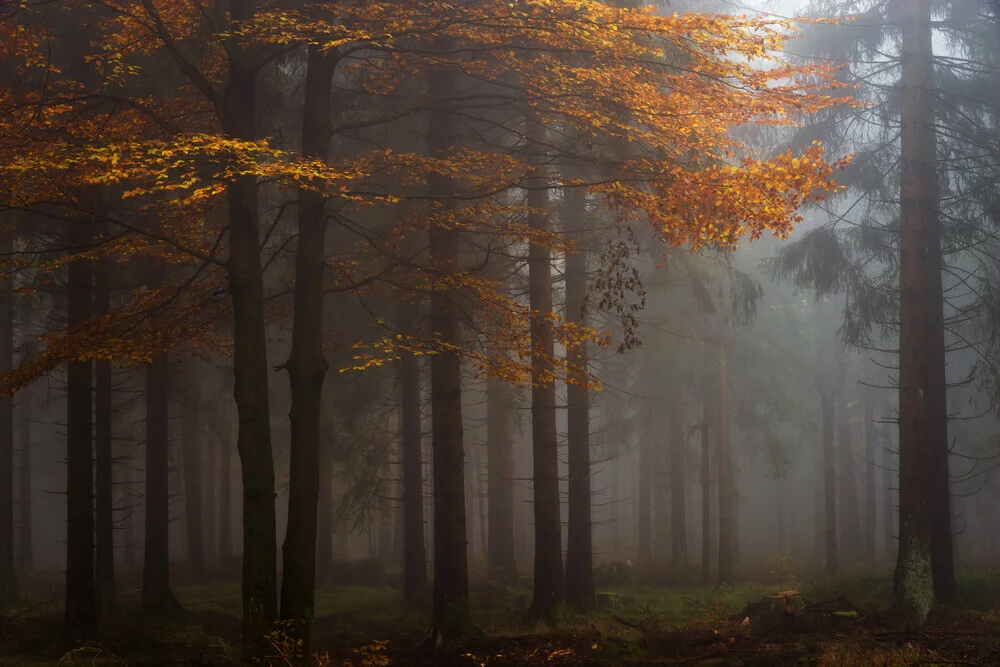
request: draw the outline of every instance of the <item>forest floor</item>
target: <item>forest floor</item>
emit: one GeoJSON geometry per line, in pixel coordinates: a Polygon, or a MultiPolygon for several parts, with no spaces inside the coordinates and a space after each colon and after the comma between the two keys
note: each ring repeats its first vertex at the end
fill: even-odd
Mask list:
{"type": "MultiPolygon", "coordinates": [[[[886,613],[892,577],[889,569],[866,569],[798,584],[786,575],[763,571],[756,579],[762,582],[718,589],[651,585],[650,578],[623,572],[599,572],[601,609],[585,616],[567,612],[554,624],[526,624],[523,619],[530,597],[530,580],[511,587],[481,582],[472,584],[473,610],[483,635],[466,643],[434,649],[421,648],[429,624],[425,614],[400,614],[399,593],[389,585],[332,585],[318,592],[314,643],[323,654],[320,665],[379,667],[394,665],[458,665],[471,667],[518,665],[776,665],[1000,665],[1000,571],[980,570],[960,573],[958,601],[952,607],[935,610],[929,623],[918,630],[901,627],[886,613]],[[801,595],[777,596],[781,591],[795,591],[801,595]]],[[[153,621],[140,617],[137,590],[122,590],[118,618],[102,627],[103,642],[67,653],[58,641],[62,620],[58,587],[37,585],[19,606],[0,615],[0,665],[236,665],[239,630],[240,588],[234,581],[176,587],[184,613],[173,619],[153,621]]],[[[273,665],[286,664],[282,637],[275,636],[273,665]]]]}

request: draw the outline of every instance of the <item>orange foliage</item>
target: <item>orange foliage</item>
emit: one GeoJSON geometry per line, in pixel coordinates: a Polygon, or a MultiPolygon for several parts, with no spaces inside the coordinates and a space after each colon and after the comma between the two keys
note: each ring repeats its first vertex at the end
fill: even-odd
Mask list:
{"type": "MultiPolygon", "coordinates": [[[[394,222],[329,258],[330,291],[358,290],[393,298],[424,299],[431,290],[456,290],[469,296],[471,341],[460,352],[485,372],[520,382],[530,377],[529,309],[497,284],[470,271],[443,273],[403,258],[400,249],[431,227],[486,234],[501,246],[532,241],[561,251],[571,249],[558,233],[539,233],[525,224],[527,208],[497,198],[524,183],[529,171],[523,155],[497,147],[469,146],[438,157],[379,148],[323,160],[306,159],[268,139],[245,141],[226,136],[216,115],[228,41],[256,44],[263,54],[307,43],[362,57],[340,64],[372,96],[390,95],[400,83],[432,67],[449,67],[467,80],[496,85],[490,94],[533,111],[544,125],[574,136],[574,145],[552,147],[561,162],[578,165],[571,179],[553,168],[552,187],[583,187],[615,211],[617,220],[645,220],[668,245],[731,245],[769,231],[783,237],[799,219],[799,208],[838,189],[831,176],[846,160],[826,161],[818,143],[801,154],[760,158],[731,133],[743,124],[794,124],[804,115],[851,100],[821,94],[837,86],[828,65],[790,66],[779,52],[796,31],[793,21],[695,14],[660,16],[651,9],[620,9],[592,0],[482,0],[472,3],[414,0],[319,4],[298,10],[268,5],[244,24],[218,24],[211,13],[183,0],[109,1],[95,14],[90,4],[66,4],[91,15],[92,35],[84,72],[64,73],[47,59],[48,25],[30,4],[0,11],[0,65],[11,74],[0,89],[0,208],[80,217],[80,208],[116,231],[88,253],[128,264],[146,256],[186,270],[189,276],[151,292],[138,290],[114,313],[79,330],[52,333],[41,356],[5,380],[12,388],[67,359],[100,358],[122,363],[147,361],[157,349],[188,343],[224,345],[223,337],[208,333],[226,306],[220,295],[227,246],[217,213],[230,183],[249,175],[279,194],[293,187],[315,188],[347,211],[376,210],[394,222]],[[457,206],[439,207],[414,195],[434,172],[461,180],[457,206]],[[179,58],[207,85],[154,85],[149,77],[179,58]],[[447,37],[455,48],[443,54],[433,47],[438,37],[447,37]],[[104,193],[100,212],[87,204],[96,188],[104,193]],[[401,217],[400,203],[422,204],[401,217]],[[512,361],[491,352],[497,348],[514,352],[512,361]]],[[[401,349],[433,355],[441,343],[389,333],[376,321],[374,340],[359,345],[345,369],[364,369],[396,357],[401,349]]],[[[562,345],[607,344],[607,335],[547,314],[562,345]]],[[[554,359],[553,378],[568,376],[565,360],[554,359]]],[[[79,253],[37,266],[52,272],[79,253]]]]}

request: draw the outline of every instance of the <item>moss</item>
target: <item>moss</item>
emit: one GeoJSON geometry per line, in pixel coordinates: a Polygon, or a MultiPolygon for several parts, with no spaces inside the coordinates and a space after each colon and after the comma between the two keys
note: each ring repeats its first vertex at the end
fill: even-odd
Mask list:
{"type": "Polygon", "coordinates": [[[894,601],[896,607],[905,614],[908,620],[917,624],[925,623],[935,601],[934,596],[929,544],[927,540],[922,540],[915,536],[909,536],[907,545],[901,545],[897,576],[897,588],[894,601]]]}

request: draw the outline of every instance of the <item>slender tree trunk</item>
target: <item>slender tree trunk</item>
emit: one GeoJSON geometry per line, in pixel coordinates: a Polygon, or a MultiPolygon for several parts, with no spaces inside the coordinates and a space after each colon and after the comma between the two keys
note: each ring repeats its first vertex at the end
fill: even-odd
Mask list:
{"type": "Polygon", "coordinates": [[[708,586],[711,580],[712,536],[711,503],[711,452],[710,427],[713,420],[712,411],[711,392],[706,384],[702,401],[702,419],[700,429],[701,458],[700,465],[702,547],[701,552],[701,576],[702,584],[708,586]]]}
{"type": "MultiPolygon", "coordinates": [[[[596,602],[593,568],[593,551],[591,495],[590,426],[587,353],[585,343],[581,342],[576,346],[568,348],[566,354],[571,378],[577,381],[567,386],[568,464],[568,518],[565,589],[567,603],[581,612],[593,607],[596,602]]],[[[566,321],[586,326],[585,312],[587,297],[587,259],[585,237],[586,200],[584,191],[577,188],[566,190],[566,226],[571,238],[577,245],[576,252],[567,253],[565,258],[566,302],[566,321]]]]}
{"type": "Polygon", "coordinates": [[[718,501],[719,526],[718,549],[718,579],[720,583],[732,584],[734,580],[734,564],[736,553],[736,524],[734,514],[735,494],[733,474],[731,444],[729,438],[729,423],[728,400],[729,391],[726,349],[731,325],[728,325],[724,340],[719,342],[718,395],[716,402],[717,411],[718,501]]]}
{"type": "Polygon", "coordinates": [[[146,390],[145,533],[142,587],[142,609],[144,613],[156,616],[169,614],[178,610],[179,605],[170,588],[169,563],[169,371],[165,354],[161,354],[146,370],[146,390]]]}
{"type": "Polygon", "coordinates": [[[488,377],[486,395],[488,471],[488,559],[491,568],[502,583],[509,584],[517,583],[518,578],[515,550],[516,540],[514,526],[514,473],[512,408],[513,394],[509,385],[504,380],[488,377]]]}
{"type": "Polygon", "coordinates": [[[822,434],[823,464],[824,512],[826,571],[833,574],[839,570],[839,554],[837,528],[836,484],[836,453],[834,433],[834,396],[825,388],[821,386],[820,391],[822,434]]]}
{"type": "Polygon", "coordinates": [[[186,545],[193,578],[197,582],[204,582],[206,574],[206,564],[203,521],[204,517],[202,471],[206,458],[202,454],[202,444],[199,437],[200,431],[196,396],[192,394],[187,402],[188,408],[182,418],[182,446],[183,462],[186,545]]]}
{"type": "Polygon", "coordinates": [[[891,450],[891,441],[883,431],[886,436],[882,445],[882,457],[883,477],[882,481],[883,493],[882,515],[883,519],[882,534],[883,552],[884,558],[888,561],[893,558],[895,546],[894,539],[896,535],[895,520],[897,509],[895,491],[898,487],[898,459],[891,450]]]}
{"type": "MultiPolygon", "coordinates": [[[[15,535],[14,508],[15,492],[13,396],[2,396],[0,400],[0,603],[13,599],[18,591],[15,571],[15,535]]],[[[14,293],[12,276],[8,273],[0,281],[0,374],[8,373],[14,369],[14,293]]],[[[9,237],[2,242],[3,248],[8,251],[13,247],[9,237]]]]}
{"type": "MultiPolygon", "coordinates": [[[[552,311],[552,286],[550,248],[533,242],[529,248],[529,297],[531,310],[532,380],[531,424],[533,461],[535,545],[534,550],[534,578],[533,595],[529,615],[537,618],[552,617],[563,599],[562,526],[560,503],[558,445],[556,417],[555,382],[545,379],[551,370],[554,346],[552,329],[547,317],[552,311]]],[[[526,120],[528,139],[528,159],[532,169],[527,185],[528,190],[529,222],[532,228],[544,232],[549,230],[547,182],[548,178],[545,163],[545,129],[532,111],[526,120]]]]}
{"type": "Polygon", "coordinates": [[[865,555],[867,563],[874,563],[876,559],[876,536],[877,530],[876,521],[877,517],[876,496],[876,475],[877,467],[876,460],[874,416],[870,396],[866,396],[864,415],[865,467],[866,473],[865,478],[866,484],[865,497],[865,555]]]}
{"type": "MultiPolygon", "coordinates": [[[[474,627],[469,606],[468,567],[464,470],[465,461],[462,410],[461,358],[456,350],[460,344],[458,313],[455,294],[449,289],[439,289],[431,292],[431,329],[444,348],[431,357],[431,396],[434,504],[433,509],[433,601],[431,642],[436,644],[468,634],[474,627]]],[[[455,90],[454,75],[442,67],[431,71],[428,76],[428,90],[431,103],[427,142],[429,155],[441,158],[457,144],[453,104],[455,90]]],[[[457,273],[459,257],[458,236],[455,230],[434,226],[430,232],[430,255],[435,269],[445,276],[457,273]]],[[[445,174],[433,173],[427,179],[431,196],[448,198],[457,188],[456,182],[445,174]]],[[[438,52],[450,49],[448,40],[439,38],[436,45],[438,52]]],[[[447,199],[440,207],[448,209],[447,199]]]]}
{"type": "MultiPolygon", "coordinates": [[[[94,532],[95,528],[94,504],[92,362],[69,362],[67,372],[67,515],[66,592],[64,638],[72,643],[94,638],[97,628],[97,604],[95,582],[94,532]]],[[[68,322],[70,326],[79,325],[91,317],[92,262],[87,259],[75,259],[68,266],[68,322]]],[[[82,245],[90,241],[89,234],[78,229],[84,223],[72,222],[73,240],[82,245]]]]}
{"type": "MultiPolygon", "coordinates": [[[[227,266],[233,311],[234,375],[234,393],[239,423],[237,447],[241,463],[243,499],[242,602],[242,627],[244,661],[262,659],[271,650],[267,638],[277,614],[277,565],[274,467],[270,428],[267,350],[264,309],[264,294],[260,248],[257,178],[243,175],[228,187],[230,251],[227,266]]],[[[249,139],[256,139],[256,66],[253,54],[241,52],[231,59],[225,99],[228,116],[225,129],[228,135],[249,139]]],[[[251,20],[256,10],[253,0],[233,0],[230,9],[231,21],[238,22],[251,20]]]]}
{"type": "Polygon", "coordinates": [[[232,535],[233,530],[232,509],[232,443],[227,439],[222,439],[218,441],[219,451],[219,467],[218,472],[219,480],[218,544],[219,574],[226,575],[233,573],[235,558],[232,535]]]}
{"type": "Polygon", "coordinates": [[[841,547],[842,554],[850,561],[856,560],[862,546],[862,533],[860,525],[860,511],[858,497],[856,469],[852,431],[844,402],[847,396],[841,391],[836,411],[838,415],[837,444],[838,469],[841,491],[840,495],[841,547]]]}
{"type": "Polygon", "coordinates": [[[671,559],[674,566],[679,567],[686,565],[687,557],[686,459],[684,399],[683,389],[678,379],[674,378],[671,382],[669,390],[671,407],[670,422],[670,460],[671,526],[671,559]]]}
{"type": "Polygon", "coordinates": [[[942,421],[947,420],[937,396],[944,386],[934,386],[936,367],[944,362],[937,338],[941,332],[941,299],[935,282],[940,280],[941,252],[937,231],[934,121],[933,117],[930,10],[929,0],[907,0],[902,7],[902,67],[900,267],[899,449],[900,461],[899,507],[899,548],[894,579],[893,605],[906,611],[916,623],[925,621],[936,597],[932,552],[937,516],[930,504],[948,500],[937,495],[931,465],[942,463],[936,456],[942,421]]]}
{"type": "Polygon", "coordinates": [[[774,486],[775,496],[776,545],[777,552],[780,554],[787,554],[789,550],[789,546],[787,530],[787,504],[788,500],[784,491],[785,482],[785,478],[776,478],[774,486]]]}
{"type": "Polygon", "coordinates": [[[409,609],[425,608],[428,598],[427,562],[424,536],[424,505],[420,379],[420,358],[405,352],[400,361],[400,374],[402,421],[402,440],[401,444],[403,487],[403,589],[404,606],[409,609]]]}
{"type": "Polygon", "coordinates": [[[30,384],[19,391],[21,399],[19,410],[20,432],[19,472],[19,550],[18,559],[20,571],[24,576],[34,570],[33,553],[32,509],[32,426],[33,414],[32,397],[33,391],[30,384]]]}
{"type": "MultiPolygon", "coordinates": [[[[110,363],[104,360],[96,362],[95,377],[95,407],[94,422],[96,458],[96,565],[95,569],[98,604],[101,616],[106,617],[114,613],[116,600],[114,557],[113,458],[112,421],[113,417],[112,372],[110,363]]],[[[95,315],[102,316],[110,311],[110,262],[106,257],[96,261],[94,299],[95,315]]]]}
{"type": "Polygon", "coordinates": [[[213,447],[209,430],[203,422],[203,427],[199,432],[201,441],[204,447],[203,457],[204,463],[204,470],[201,476],[203,484],[203,510],[202,525],[206,564],[206,576],[218,570],[218,454],[217,447],[213,447]]]}
{"type": "Polygon", "coordinates": [[[319,501],[317,511],[317,586],[322,586],[328,584],[335,566],[333,557],[334,539],[333,473],[332,444],[328,438],[333,434],[328,434],[326,438],[321,437],[319,456],[319,501]]]}
{"type": "Polygon", "coordinates": [[[648,564],[652,559],[652,485],[654,465],[650,434],[643,434],[639,447],[638,494],[637,520],[638,522],[636,535],[637,541],[637,561],[648,564]]]}
{"type": "MultiPolygon", "coordinates": [[[[291,405],[290,473],[287,529],[283,547],[283,568],[280,617],[289,625],[289,635],[301,642],[296,649],[300,657],[307,660],[311,658],[311,628],[315,605],[317,529],[317,510],[319,499],[319,456],[323,385],[328,367],[323,350],[323,317],[326,226],[324,196],[308,188],[299,188],[298,250],[296,254],[292,346],[289,358],[285,365],[290,381],[291,405]]],[[[326,160],[332,134],[330,123],[332,77],[338,61],[335,50],[323,51],[315,44],[308,51],[302,135],[303,156],[326,160]]]]}

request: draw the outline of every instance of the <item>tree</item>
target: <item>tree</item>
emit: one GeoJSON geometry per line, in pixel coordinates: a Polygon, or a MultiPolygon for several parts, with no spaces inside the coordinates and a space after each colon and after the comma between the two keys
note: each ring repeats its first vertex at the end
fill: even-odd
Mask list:
{"type": "Polygon", "coordinates": [[[411,353],[404,353],[400,362],[400,376],[402,419],[402,440],[401,445],[403,488],[403,593],[404,605],[411,609],[423,607],[426,603],[428,590],[426,553],[424,544],[422,432],[421,421],[420,378],[419,358],[411,353]]]}
{"type": "MultiPolygon", "coordinates": [[[[15,572],[14,473],[14,402],[12,396],[0,398],[0,604],[10,600],[16,595],[17,587],[15,572]]],[[[8,273],[0,279],[0,373],[10,373],[14,367],[14,293],[12,276],[8,273]]],[[[3,243],[3,249],[8,252],[12,247],[8,237],[3,243]]]]}
{"type": "MultiPolygon", "coordinates": [[[[95,363],[94,426],[95,448],[95,516],[96,528],[95,571],[98,608],[103,618],[113,613],[116,603],[115,572],[114,566],[113,447],[112,421],[113,417],[113,393],[111,364],[105,359],[95,363]]],[[[110,279],[111,264],[109,259],[103,258],[95,263],[94,307],[96,316],[107,316],[110,311],[111,288],[110,279]]]]}
{"type": "MultiPolygon", "coordinates": [[[[320,427],[323,385],[328,365],[323,350],[323,321],[326,220],[326,198],[311,188],[302,188],[299,192],[298,245],[296,259],[291,353],[285,367],[289,375],[291,394],[290,484],[287,531],[283,548],[283,569],[280,617],[291,623],[291,635],[301,641],[301,653],[307,660],[311,655],[309,639],[315,601],[317,522],[320,482],[320,427]]],[[[339,58],[335,52],[311,45],[308,50],[302,136],[303,156],[326,160],[331,141],[330,106],[332,80],[339,58]]]]}
{"type": "MultiPolygon", "coordinates": [[[[565,592],[567,603],[578,610],[586,610],[595,606],[596,596],[594,588],[591,501],[590,401],[587,378],[586,341],[582,340],[577,344],[568,346],[566,352],[568,365],[575,381],[568,384],[567,388],[569,493],[568,497],[569,509],[567,536],[565,592]]],[[[571,240],[577,244],[576,252],[567,253],[565,258],[566,302],[566,318],[568,323],[586,324],[585,315],[587,299],[586,248],[585,230],[586,202],[584,193],[575,188],[566,191],[565,224],[571,240]]]]}
{"type": "Polygon", "coordinates": [[[944,474],[947,470],[947,436],[941,430],[947,419],[944,400],[944,355],[941,286],[941,248],[936,219],[936,189],[933,105],[929,90],[932,83],[930,9],[927,0],[908,0],[902,23],[902,136],[900,200],[899,403],[900,482],[899,487],[899,547],[894,577],[893,604],[905,610],[918,622],[924,622],[934,602],[935,589],[932,571],[934,518],[931,503],[947,501],[936,491],[930,470],[942,463],[936,450],[945,446],[944,474]]]}
{"type": "Polygon", "coordinates": [[[142,586],[142,608],[144,613],[156,616],[162,616],[178,611],[179,605],[170,587],[169,508],[169,367],[164,353],[146,369],[146,417],[145,476],[146,518],[142,586]]]}

